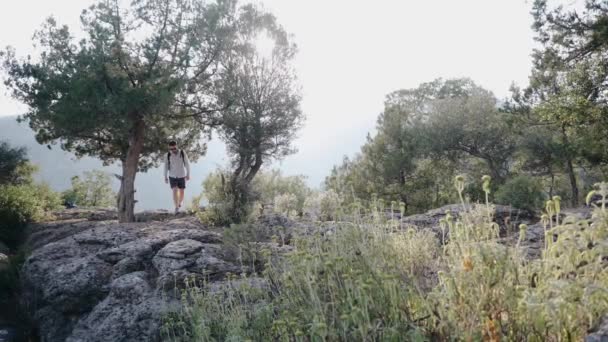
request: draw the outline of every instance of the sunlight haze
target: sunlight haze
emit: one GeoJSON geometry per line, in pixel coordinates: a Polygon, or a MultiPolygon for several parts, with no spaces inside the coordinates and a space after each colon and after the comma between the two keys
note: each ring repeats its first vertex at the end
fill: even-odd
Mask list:
{"type": "MultiPolygon", "coordinates": [[[[377,115],[381,112],[385,95],[397,89],[413,87],[436,78],[469,77],[482,86],[491,90],[500,98],[507,97],[510,84],[526,85],[531,65],[530,54],[534,45],[531,27],[530,3],[524,0],[504,1],[473,0],[461,1],[374,1],[317,0],[303,1],[267,0],[260,3],[277,16],[278,20],[293,36],[299,51],[294,64],[302,90],[302,108],[306,115],[306,122],[294,144],[299,151],[277,164],[286,174],[307,174],[311,186],[319,186],[333,165],[339,162],[345,154],[351,156],[358,151],[368,132],[373,132],[377,115]]],[[[0,12],[0,46],[11,45],[22,56],[35,51],[32,47],[32,34],[51,13],[60,24],[67,24],[75,35],[80,34],[79,13],[93,1],[70,0],[50,1],[23,0],[7,4],[11,9],[0,12]]],[[[3,85],[0,94],[0,116],[24,113],[25,107],[12,99],[3,85]]],[[[224,165],[226,161],[203,158],[203,163],[224,165]]]]}

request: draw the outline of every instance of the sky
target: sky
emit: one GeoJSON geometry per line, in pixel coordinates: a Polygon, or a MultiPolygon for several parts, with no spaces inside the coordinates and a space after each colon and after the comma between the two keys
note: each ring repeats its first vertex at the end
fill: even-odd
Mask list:
{"type": "MultiPolygon", "coordinates": [[[[379,0],[371,1],[349,0],[267,0],[259,2],[276,16],[285,29],[289,32],[300,49],[294,63],[303,94],[302,107],[307,119],[294,144],[299,152],[273,165],[281,168],[285,174],[303,174],[308,176],[310,185],[318,186],[334,165],[340,162],[344,155],[353,156],[364,142],[366,134],[373,131],[377,116],[382,110],[385,95],[395,90],[414,87],[437,78],[469,77],[482,86],[492,91],[499,99],[509,96],[508,90],[512,82],[525,87],[531,66],[531,53],[534,46],[530,0],[379,0]]],[[[3,3],[0,19],[0,46],[12,45],[21,56],[32,52],[32,34],[51,13],[59,23],[67,24],[73,30],[79,29],[79,13],[93,0],[20,0],[3,3]]],[[[0,116],[23,113],[25,108],[10,98],[4,86],[0,84],[0,116]]],[[[226,160],[203,160],[204,163],[225,164],[226,160]]],[[[222,144],[213,144],[212,148],[223,148],[222,144]]]]}

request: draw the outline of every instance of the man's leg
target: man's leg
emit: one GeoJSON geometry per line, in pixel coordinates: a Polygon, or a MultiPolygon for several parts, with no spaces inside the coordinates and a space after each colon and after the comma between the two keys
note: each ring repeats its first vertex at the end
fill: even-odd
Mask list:
{"type": "Polygon", "coordinates": [[[184,190],[184,188],[180,188],[179,191],[179,207],[181,207],[183,203],[184,195],[185,188],[184,190]]]}
{"type": "Polygon", "coordinates": [[[178,201],[178,207],[182,208],[181,207],[183,203],[185,186],[185,178],[179,178],[177,182],[179,196],[178,201]]]}
{"type": "Polygon", "coordinates": [[[177,187],[173,187],[172,189],[173,195],[174,206],[176,210],[179,206],[179,192],[177,187]]]}

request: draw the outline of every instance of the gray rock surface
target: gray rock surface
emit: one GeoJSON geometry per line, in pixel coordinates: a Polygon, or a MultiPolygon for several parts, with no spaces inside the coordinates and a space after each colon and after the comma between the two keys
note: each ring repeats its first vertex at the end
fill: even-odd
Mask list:
{"type": "Polygon", "coordinates": [[[602,320],[597,328],[597,329],[587,336],[584,341],[587,342],[608,342],[608,316],[605,316],[602,320]]]}
{"type": "Polygon", "coordinates": [[[10,250],[7,245],[0,241],[0,253],[5,254],[9,254],[10,250]]]}
{"type": "Polygon", "coordinates": [[[25,246],[33,251],[22,267],[23,294],[22,301],[37,325],[43,341],[156,341],[160,339],[159,331],[164,315],[179,308],[179,298],[174,288],[182,287],[186,278],[192,277],[202,279],[223,280],[227,272],[236,273],[242,270],[235,262],[228,260],[219,246],[223,242],[220,234],[206,229],[193,217],[169,217],[157,212],[142,216],[150,219],[135,223],[122,224],[113,220],[97,221],[100,216],[89,211],[84,218],[63,214],[64,220],[34,225],[25,246]]]}
{"type": "Polygon", "coordinates": [[[0,253],[0,271],[2,271],[10,267],[10,261],[7,255],[0,253]]]}
{"type": "MultiPolygon", "coordinates": [[[[431,229],[440,237],[442,233],[440,228],[439,221],[449,213],[456,220],[466,210],[472,209],[470,205],[464,206],[460,204],[452,204],[428,211],[426,213],[407,216],[401,220],[402,225],[414,227],[421,229],[431,229]]],[[[529,223],[535,219],[534,214],[513,208],[509,206],[499,205],[495,205],[493,215],[495,222],[499,224],[501,236],[505,236],[517,231],[517,228],[520,223],[529,223]]],[[[449,236],[449,231],[445,233],[449,236]]]]}
{"type": "MultiPolygon", "coordinates": [[[[223,243],[222,235],[203,226],[193,217],[173,215],[158,211],[140,214],[140,222],[121,224],[111,218],[112,214],[105,211],[73,211],[58,215],[62,220],[31,226],[26,248],[33,251],[22,268],[23,293],[22,301],[38,326],[43,341],[159,341],[159,331],[164,315],[179,309],[179,292],[174,290],[184,287],[186,278],[206,279],[210,281],[210,291],[221,291],[235,284],[225,279],[228,273],[236,274],[247,271],[223,243]]],[[[257,251],[270,248],[275,256],[293,249],[288,243],[294,235],[318,232],[329,235],[336,229],[336,222],[295,222],[275,214],[263,216],[258,222],[247,228],[252,230],[250,248],[257,251]],[[281,243],[271,242],[276,236],[281,243]]],[[[501,228],[504,243],[515,244],[519,236],[517,227],[519,223],[528,223],[528,231],[522,245],[527,251],[529,259],[539,257],[544,245],[544,229],[531,214],[496,205],[494,215],[501,228]]],[[[464,209],[461,205],[450,205],[421,214],[401,218],[402,225],[440,232],[439,221],[448,212],[456,219],[464,209]]],[[[585,340],[591,342],[608,341],[608,318],[585,340]]],[[[590,218],[590,209],[564,211],[562,218],[573,215],[582,218],[590,218]]],[[[262,278],[239,279],[259,288],[268,286],[262,278]]]]}

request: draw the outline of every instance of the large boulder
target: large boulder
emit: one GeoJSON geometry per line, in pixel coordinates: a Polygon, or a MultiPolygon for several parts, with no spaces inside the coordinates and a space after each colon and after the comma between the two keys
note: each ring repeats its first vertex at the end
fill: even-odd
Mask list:
{"type": "MultiPolygon", "coordinates": [[[[422,214],[417,214],[404,217],[401,220],[402,225],[422,229],[430,229],[435,232],[438,236],[441,236],[440,220],[444,218],[449,213],[455,219],[459,218],[463,213],[472,209],[472,205],[453,204],[434,209],[422,214]]],[[[535,219],[533,214],[528,212],[519,210],[509,206],[499,205],[493,205],[494,210],[492,212],[493,219],[500,227],[501,236],[504,236],[511,232],[515,231],[520,223],[527,223],[535,219]]],[[[483,208],[486,205],[475,205],[483,208]]]]}
{"type": "Polygon", "coordinates": [[[590,334],[586,337],[584,341],[587,342],[608,342],[608,316],[605,316],[601,321],[598,327],[590,334]]]}
{"type": "Polygon", "coordinates": [[[3,271],[9,268],[10,264],[10,261],[7,255],[2,253],[0,253],[0,271],[3,271]]]}
{"type": "Polygon", "coordinates": [[[95,221],[98,217],[76,218],[64,215],[68,219],[33,226],[26,246],[33,250],[23,265],[22,272],[23,291],[21,301],[37,325],[42,341],[156,341],[160,339],[159,329],[165,316],[179,307],[179,298],[174,288],[184,286],[186,278],[210,279],[214,281],[222,281],[228,272],[237,274],[242,268],[235,262],[226,258],[220,245],[222,241],[221,234],[208,230],[192,217],[170,217],[157,214],[147,216],[155,218],[144,222],[122,224],[113,220],[95,221]]]}

